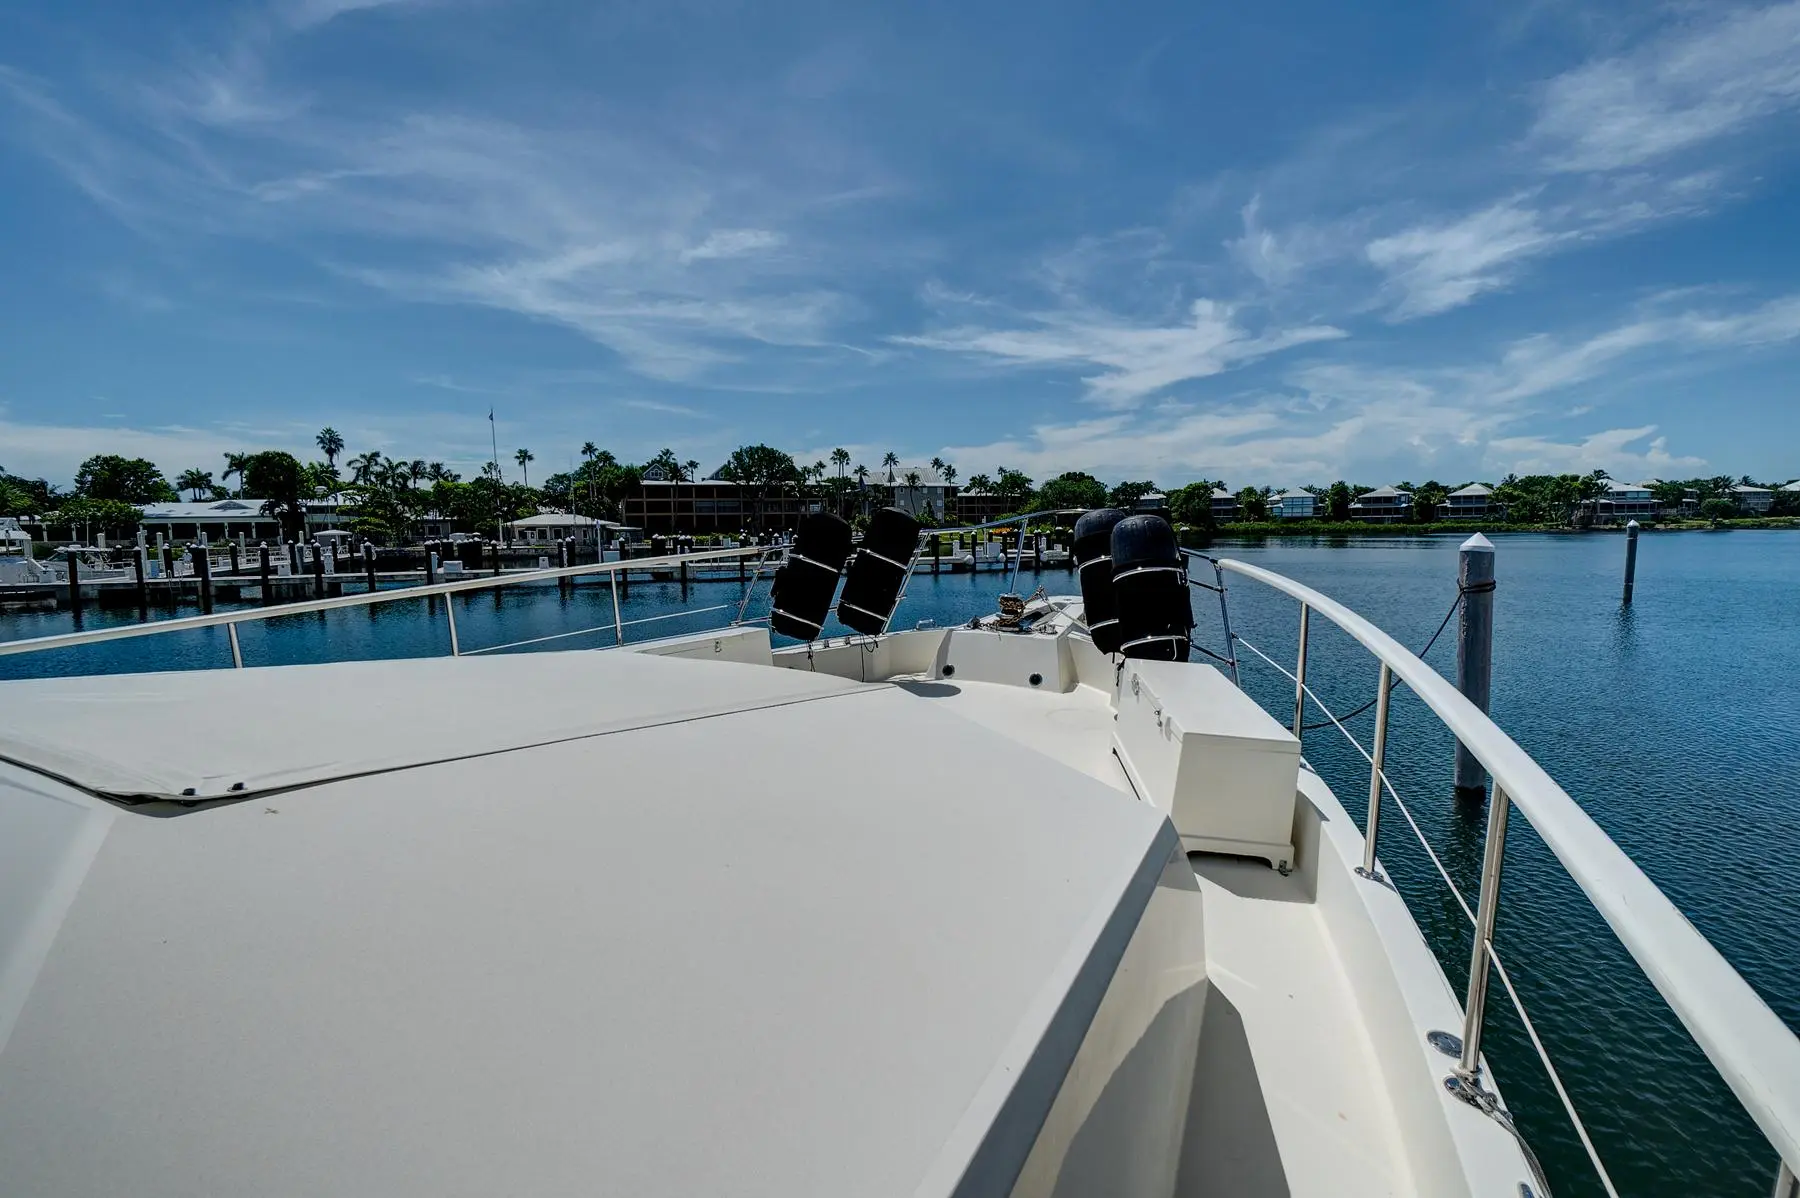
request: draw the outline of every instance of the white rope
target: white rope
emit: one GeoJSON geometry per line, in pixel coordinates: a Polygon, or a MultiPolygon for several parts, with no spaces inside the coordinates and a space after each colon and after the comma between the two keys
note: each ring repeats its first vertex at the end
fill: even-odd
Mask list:
{"type": "Polygon", "coordinates": [[[1620,1197],[1549,1055],[1530,1018],[1496,949],[1490,941],[1485,941],[1486,951],[1506,989],[1535,1049],[1602,1184],[1610,1198],[1620,1197]]]}

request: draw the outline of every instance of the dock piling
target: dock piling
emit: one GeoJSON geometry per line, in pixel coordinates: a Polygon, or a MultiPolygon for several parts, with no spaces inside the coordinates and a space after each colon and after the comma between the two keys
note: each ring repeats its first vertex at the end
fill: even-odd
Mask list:
{"type": "Polygon", "coordinates": [[[376,565],[375,549],[371,541],[365,539],[362,544],[361,550],[368,593],[373,593],[377,590],[376,565]]]}
{"type": "Polygon", "coordinates": [[[435,585],[437,580],[438,542],[428,542],[425,546],[424,564],[425,578],[427,586],[435,585]]]}
{"type": "Polygon", "coordinates": [[[198,581],[199,599],[202,614],[211,614],[213,610],[213,594],[209,548],[204,542],[189,547],[198,581]]]}
{"type": "Polygon", "coordinates": [[[140,532],[139,541],[132,554],[132,562],[134,567],[136,596],[141,619],[148,619],[147,552],[140,532]]]}
{"type": "Polygon", "coordinates": [[[326,597],[326,586],[324,570],[324,558],[318,543],[314,542],[311,547],[311,563],[314,582],[315,598],[322,599],[326,597]]]}
{"type": "Polygon", "coordinates": [[[81,600],[79,574],[79,555],[72,550],[67,556],[67,582],[69,605],[73,617],[78,623],[81,616],[81,600]]]}
{"type": "MultiPolygon", "coordinates": [[[[1457,689],[1485,714],[1489,711],[1492,673],[1493,602],[1495,585],[1495,550],[1490,540],[1477,533],[1462,544],[1459,553],[1458,584],[1461,598],[1457,658],[1457,689]]],[[[1458,742],[1455,756],[1454,785],[1457,796],[1478,799],[1486,796],[1487,772],[1466,746],[1458,742]]]]}
{"type": "Polygon", "coordinates": [[[1639,522],[1632,520],[1626,525],[1626,547],[1625,568],[1622,603],[1629,606],[1633,600],[1638,544],[1640,529],[1639,522]]]}
{"type": "Polygon", "coordinates": [[[273,592],[270,549],[266,542],[259,543],[260,573],[260,589],[261,603],[266,606],[274,602],[273,592]]]}

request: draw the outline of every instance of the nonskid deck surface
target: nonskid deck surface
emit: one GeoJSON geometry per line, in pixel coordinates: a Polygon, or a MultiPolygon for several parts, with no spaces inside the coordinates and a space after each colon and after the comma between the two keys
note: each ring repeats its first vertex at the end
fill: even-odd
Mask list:
{"type": "MultiPolygon", "coordinates": [[[[1182,1197],[1206,1195],[1371,1198],[1415,1194],[1392,1108],[1350,983],[1301,875],[1284,877],[1261,862],[1194,854],[1190,859],[1202,887],[1208,973],[1213,988],[1207,999],[1180,1192],[1182,1197]]],[[[953,683],[919,676],[894,682],[997,734],[1129,793],[1131,787],[1111,747],[1112,713],[1107,694],[1083,685],[1061,694],[980,682],[953,683]]]]}

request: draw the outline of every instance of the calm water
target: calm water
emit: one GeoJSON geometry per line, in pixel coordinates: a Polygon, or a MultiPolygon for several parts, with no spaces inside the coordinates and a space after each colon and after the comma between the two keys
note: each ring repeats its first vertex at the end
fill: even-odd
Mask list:
{"type": "MultiPolygon", "coordinates": [[[[1800,537],[1789,532],[1651,534],[1643,540],[1635,607],[1618,605],[1623,543],[1618,537],[1498,537],[1494,718],[1545,766],[1794,1027],[1800,1027],[1800,892],[1788,880],[1788,864],[1800,858],[1800,687],[1800,537]]],[[[1768,1194],[1776,1166],[1772,1152],[1525,821],[1512,821],[1498,945],[1622,1192],[1641,1195],[1768,1194]]],[[[1219,543],[1217,551],[1275,569],[1338,597],[1417,649],[1438,626],[1455,594],[1456,540],[1439,538],[1354,539],[1341,542],[1219,543]]],[[[449,649],[442,601],[415,601],[244,626],[247,664],[443,654],[449,649]]],[[[1459,806],[1450,795],[1451,740],[1409,692],[1396,691],[1388,752],[1391,776],[1459,885],[1473,897],[1479,874],[1483,813],[1459,806]]],[[[1561,1196],[1601,1192],[1497,983],[1487,1043],[1508,1099],[1561,1196]]],[[[514,588],[455,600],[461,645],[466,650],[604,625],[605,629],[532,647],[554,649],[611,644],[611,593],[587,585],[565,600],[553,589],[514,588]]],[[[211,630],[0,661],[0,677],[214,667],[230,663],[223,632],[211,630]]],[[[1383,821],[1382,855],[1459,993],[1466,979],[1467,926],[1396,812],[1383,821]]],[[[1343,634],[1315,619],[1310,682],[1335,711],[1351,710],[1373,694],[1378,666],[1343,634]]],[[[915,578],[898,626],[929,617],[944,626],[992,610],[999,576],[915,578]]],[[[1282,663],[1293,661],[1297,614],[1291,601],[1243,581],[1231,593],[1235,630],[1282,663]]],[[[1368,769],[1333,729],[1309,733],[1305,750],[1360,822],[1368,769]]],[[[636,584],[623,605],[626,620],[650,618],[684,606],[678,584],[636,584]]],[[[1290,685],[1245,653],[1244,685],[1284,720],[1292,705],[1290,685]]],[[[69,630],[68,614],[0,616],[0,640],[69,630]]],[[[729,609],[632,627],[630,639],[708,628],[732,616],[729,609]]],[[[735,582],[694,585],[685,606],[736,605],[735,582]]],[[[1197,638],[1219,648],[1216,602],[1196,591],[1197,638]]],[[[1455,649],[1448,631],[1429,659],[1452,675],[1455,649]]],[[[1067,572],[1040,578],[1054,592],[1073,588],[1067,572]]],[[[88,629],[135,617],[89,614],[88,629]]],[[[1366,740],[1372,715],[1351,722],[1366,740]]]]}

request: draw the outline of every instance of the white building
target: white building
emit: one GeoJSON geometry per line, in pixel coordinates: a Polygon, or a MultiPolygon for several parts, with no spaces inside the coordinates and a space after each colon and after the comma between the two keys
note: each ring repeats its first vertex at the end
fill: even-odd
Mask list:
{"type": "Polygon", "coordinates": [[[621,528],[620,524],[571,513],[545,512],[511,522],[505,526],[511,540],[525,544],[552,544],[564,540],[573,540],[576,544],[591,547],[602,532],[610,538],[612,534],[606,531],[621,528]]]}
{"type": "Polygon", "coordinates": [[[211,542],[230,540],[241,533],[250,542],[268,541],[279,544],[283,539],[279,520],[262,512],[263,500],[254,498],[229,498],[216,501],[159,503],[141,506],[140,528],[151,541],[160,533],[169,541],[183,543],[196,541],[203,535],[211,542]]]}
{"type": "Polygon", "coordinates": [[[1648,483],[1629,483],[1612,480],[1607,482],[1606,491],[1596,502],[1596,523],[1623,523],[1634,519],[1641,521],[1655,519],[1660,512],[1648,483]]]}
{"type": "Polygon", "coordinates": [[[913,516],[928,514],[940,520],[950,510],[956,494],[955,488],[935,469],[928,465],[902,465],[884,469],[879,484],[891,490],[891,505],[913,516]],[[916,485],[908,480],[915,476],[918,480],[916,485]]]}
{"type": "Polygon", "coordinates": [[[1210,510],[1214,522],[1227,522],[1237,520],[1239,513],[1239,505],[1235,494],[1221,487],[1214,487],[1210,497],[1210,510]]]}
{"type": "Polygon", "coordinates": [[[1271,512],[1277,519],[1307,519],[1316,518],[1319,514],[1319,499],[1309,492],[1295,489],[1283,492],[1271,501],[1271,512]]]}
{"type": "Polygon", "coordinates": [[[1492,489],[1480,483],[1474,483],[1455,491],[1450,492],[1445,501],[1439,505],[1438,512],[1439,517],[1446,520],[1473,519],[1484,519],[1489,517],[1494,506],[1492,489]]]}
{"type": "Polygon", "coordinates": [[[1412,494],[1393,486],[1385,486],[1363,493],[1350,504],[1351,519],[1373,523],[1392,523],[1405,521],[1411,517],[1413,502],[1412,494]]]}
{"type": "Polygon", "coordinates": [[[1741,512],[1752,515],[1768,514],[1772,507],[1775,493],[1770,489],[1746,485],[1738,485],[1731,488],[1732,498],[1741,512]]]}

